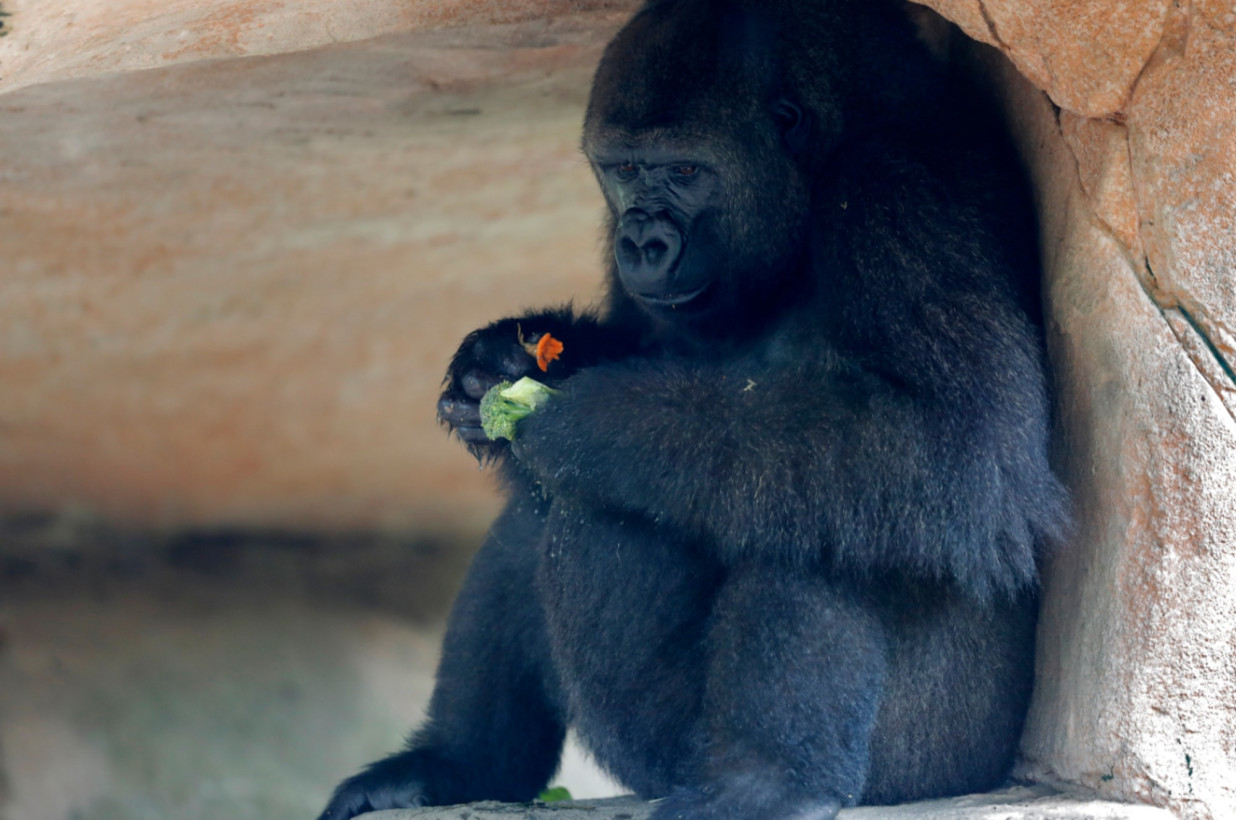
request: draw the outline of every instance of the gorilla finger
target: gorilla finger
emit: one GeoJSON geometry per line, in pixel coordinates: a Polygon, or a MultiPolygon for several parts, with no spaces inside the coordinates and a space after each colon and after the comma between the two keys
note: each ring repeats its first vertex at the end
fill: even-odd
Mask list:
{"type": "Polygon", "coordinates": [[[475,400],[461,397],[456,394],[446,394],[439,399],[437,415],[439,422],[455,428],[463,426],[476,427],[480,426],[480,416],[479,405],[475,400]]]}
{"type": "Polygon", "coordinates": [[[324,812],[319,816],[318,820],[350,820],[354,817],[376,811],[424,806],[429,802],[424,784],[418,778],[402,778],[394,781],[375,776],[375,772],[369,771],[345,781],[337,788],[324,812]]]}
{"type": "Polygon", "coordinates": [[[493,442],[485,433],[482,427],[478,426],[458,426],[453,428],[453,431],[458,438],[466,444],[488,444],[493,442]]]}
{"type": "Polygon", "coordinates": [[[477,400],[483,397],[485,393],[503,379],[490,373],[474,370],[464,374],[460,381],[460,386],[466,395],[477,400]]]}
{"type": "MultiPolygon", "coordinates": [[[[530,373],[536,360],[514,334],[509,335],[504,331],[500,337],[486,334],[478,338],[473,348],[472,360],[483,367],[491,370],[499,375],[501,379],[515,380],[530,373]]],[[[538,334],[530,333],[528,328],[524,328],[525,337],[536,338],[538,334]]]]}
{"type": "Polygon", "coordinates": [[[500,359],[500,371],[505,378],[513,381],[531,373],[535,357],[531,355],[522,346],[514,345],[505,350],[500,359]]]}
{"type": "Polygon", "coordinates": [[[317,820],[348,820],[361,814],[367,813],[373,810],[365,793],[361,791],[340,789],[332,798],[329,804],[319,816],[317,820]]]}
{"type": "Polygon", "coordinates": [[[368,802],[374,811],[381,811],[397,809],[422,807],[428,804],[428,800],[423,789],[419,783],[413,782],[406,784],[382,786],[371,791],[368,797],[368,802]]]}

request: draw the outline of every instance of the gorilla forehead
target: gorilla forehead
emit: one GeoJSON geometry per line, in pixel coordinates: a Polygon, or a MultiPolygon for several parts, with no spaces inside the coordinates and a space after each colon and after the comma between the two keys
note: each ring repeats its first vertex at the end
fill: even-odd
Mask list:
{"type": "Polygon", "coordinates": [[[647,4],[610,43],[596,73],[586,117],[586,130],[596,132],[601,125],[635,134],[674,127],[715,136],[720,123],[727,130],[766,123],[770,106],[780,98],[792,98],[811,109],[832,109],[842,102],[830,90],[846,71],[853,44],[837,24],[838,8],[856,0],[815,0],[807,13],[791,0],[663,0],[647,4]]]}
{"type": "Polygon", "coordinates": [[[767,29],[767,22],[737,9],[731,14],[708,14],[709,0],[675,0],[646,7],[611,42],[596,74],[587,117],[588,124],[602,123],[631,132],[648,132],[677,125],[687,129],[707,123],[744,121],[754,118],[770,92],[773,72],[765,65],[757,65],[760,56],[771,53],[772,33],[756,29],[767,29]]]}
{"type": "Polygon", "coordinates": [[[740,163],[748,153],[742,144],[728,133],[720,132],[714,127],[698,127],[688,124],[639,128],[627,125],[611,123],[609,120],[595,123],[585,129],[582,148],[591,161],[601,164],[635,161],[647,165],[665,165],[683,162],[721,167],[740,163]]]}

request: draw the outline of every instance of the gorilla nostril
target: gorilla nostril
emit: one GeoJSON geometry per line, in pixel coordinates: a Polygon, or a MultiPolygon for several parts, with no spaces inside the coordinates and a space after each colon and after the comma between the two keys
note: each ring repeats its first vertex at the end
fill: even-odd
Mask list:
{"type": "Polygon", "coordinates": [[[640,265],[641,257],[640,249],[633,239],[624,236],[619,241],[617,249],[618,262],[625,268],[630,269],[640,265]]]}
{"type": "Polygon", "coordinates": [[[658,293],[672,286],[673,273],[683,249],[684,240],[678,228],[667,213],[651,214],[643,210],[633,209],[624,213],[616,234],[613,250],[618,269],[628,289],[640,293],[658,293]]]}

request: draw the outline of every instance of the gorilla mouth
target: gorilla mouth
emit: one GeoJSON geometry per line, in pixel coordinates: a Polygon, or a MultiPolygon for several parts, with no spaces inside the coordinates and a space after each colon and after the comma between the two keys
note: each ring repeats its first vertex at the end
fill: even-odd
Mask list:
{"type": "Polygon", "coordinates": [[[674,307],[686,304],[692,301],[702,294],[709,286],[709,282],[691,291],[678,293],[655,294],[647,294],[641,293],[637,294],[642,301],[655,306],[664,307],[674,307]]]}

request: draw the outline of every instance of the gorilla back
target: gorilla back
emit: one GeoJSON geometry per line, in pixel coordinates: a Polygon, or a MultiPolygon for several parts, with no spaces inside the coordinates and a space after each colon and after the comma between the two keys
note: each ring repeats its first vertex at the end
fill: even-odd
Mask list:
{"type": "Polygon", "coordinates": [[[548,309],[498,321],[467,336],[450,364],[438,415],[474,455],[500,469],[510,501],[474,562],[453,610],[427,720],[404,749],[340,784],[321,818],[340,820],[373,808],[533,798],[554,773],[566,727],[573,726],[600,763],[644,797],[663,797],[653,818],[831,818],[843,805],[916,799],[990,788],[1006,777],[1032,687],[1037,552],[1066,528],[1066,496],[1047,465],[1048,404],[1042,344],[1033,306],[1037,280],[1034,227],[1018,172],[992,123],[952,87],[917,42],[898,5],[876,0],[657,0],[646,5],[608,47],[594,81],[582,142],[608,206],[608,293],[600,311],[548,309]],[[562,392],[519,424],[515,441],[489,440],[480,424],[479,400],[492,385],[531,374],[562,392]],[[547,333],[563,343],[563,355],[542,374],[524,347],[547,333]]]}

